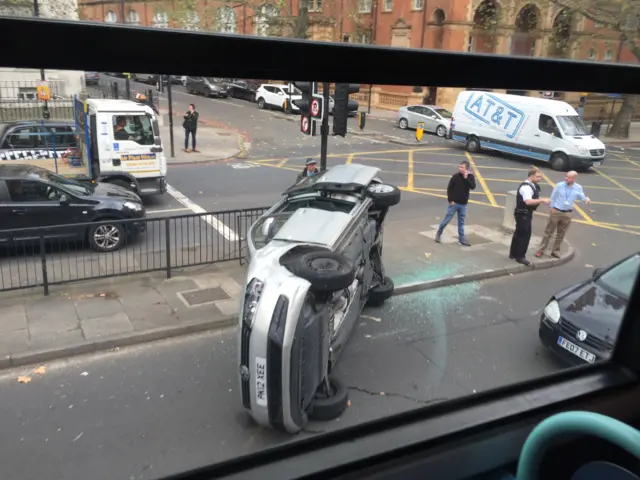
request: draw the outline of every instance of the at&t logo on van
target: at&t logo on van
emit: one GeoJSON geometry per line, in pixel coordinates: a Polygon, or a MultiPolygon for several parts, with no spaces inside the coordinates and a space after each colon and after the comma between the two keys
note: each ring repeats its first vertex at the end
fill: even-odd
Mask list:
{"type": "Polygon", "coordinates": [[[496,97],[483,91],[482,93],[472,93],[469,97],[465,105],[465,111],[472,116],[482,122],[496,129],[503,131],[507,138],[513,139],[518,133],[524,122],[525,116],[524,112],[496,97]]]}

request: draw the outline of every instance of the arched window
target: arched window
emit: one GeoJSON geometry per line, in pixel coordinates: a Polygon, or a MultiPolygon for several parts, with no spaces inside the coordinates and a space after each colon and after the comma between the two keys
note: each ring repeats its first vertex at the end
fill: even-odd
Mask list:
{"type": "Polygon", "coordinates": [[[223,6],[217,10],[216,15],[216,28],[218,32],[227,33],[236,33],[236,14],[234,9],[230,6],[223,6]]]}
{"type": "Polygon", "coordinates": [[[115,12],[110,10],[106,12],[105,18],[105,22],[108,23],[117,23],[117,16],[115,12]]]}
{"type": "Polygon", "coordinates": [[[200,19],[199,14],[195,11],[189,11],[185,13],[184,24],[184,29],[189,30],[200,30],[200,19]]]}
{"type": "Polygon", "coordinates": [[[597,59],[597,53],[595,49],[593,48],[591,48],[588,53],[588,59],[593,61],[597,59]]]}
{"type": "Polygon", "coordinates": [[[473,21],[474,25],[470,40],[469,51],[480,53],[494,53],[497,42],[497,36],[495,32],[495,28],[498,24],[500,15],[499,6],[495,0],[484,0],[478,7],[475,12],[473,21]]]}
{"type": "Polygon", "coordinates": [[[274,5],[270,4],[263,4],[259,9],[255,22],[255,33],[260,36],[269,36],[272,25],[272,19],[278,16],[278,10],[274,5]]]}
{"type": "Polygon", "coordinates": [[[140,19],[139,15],[137,11],[132,9],[131,11],[130,9],[127,15],[127,23],[133,25],[139,25],[140,23],[140,19]]]}
{"type": "Polygon", "coordinates": [[[167,13],[163,11],[157,11],[154,15],[153,24],[154,22],[154,27],[159,28],[168,28],[169,22],[169,17],[167,13]]]}
{"type": "Polygon", "coordinates": [[[549,42],[548,56],[553,57],[567,57],[569,53],[569,48],[571,41],[571,33],[572,17],[570,12],[567,8],[558,13],[553,23],[552,32],[549,42]]]}
{"type": "Polygon", "coordinates": [[[523,7],[519,12],[516,18],[516,30],[513,37],[511,45],[511,54],[522,56],[533,56],[534,54],[537,37],[535,33],[539,26],[540,20],[540,12],[537,6],[529,4],[523,7]]]}
{"type": "Polygon", "coordinates": [[[432,22],[435,26],[434,44],[434,48],[439,49],[443,48],[444,32],[444,22],[446,18],[444,11],[441,9],[436,9],[433,13],[432,18],[432,22]]]}

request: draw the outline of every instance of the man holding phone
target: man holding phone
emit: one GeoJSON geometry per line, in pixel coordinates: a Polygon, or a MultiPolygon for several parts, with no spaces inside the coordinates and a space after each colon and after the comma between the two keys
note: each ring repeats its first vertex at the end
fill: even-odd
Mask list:
{"type": "Polygon", "coordinates": [[[470,195],[470,191],[476,188],[475,176],[470,172],[470,165],[468,161],[464,160],[458,165],[458,172],[451,177],[447,189],[447,197],[449,204],[445,217],[439,226],[435,239],[436,243],[440,243],[442,234],[445,228],[457,212],[458,219],[458,242],[464,246],[470,246],[470,243],[466,240],[464,232],[464,224],[466,216],[468,200],[470,195]]]}
{"type": "Polygon", "coordinates": [[[198,123],[199,113],[197,112],[194,104],[189,104],[188,110],[183,117],[183,127],[185,131],[185,147],[184,151],[188,153],[192,151],[198,153],[198,151],[196,148],[196,136],[198,123]],[[189,136],[191,136],[192,142],[192,150],[188,149],[189,140],[189,136]]]}

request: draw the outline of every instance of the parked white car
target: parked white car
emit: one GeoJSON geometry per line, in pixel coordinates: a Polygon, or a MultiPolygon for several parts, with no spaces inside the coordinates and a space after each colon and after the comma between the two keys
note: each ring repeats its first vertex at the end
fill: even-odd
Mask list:
{"type": "Polygon", "coordinates": [[[419,123],[424,123],[424,131],[435,133],[440,137],[445,137],[449,131],[450,121],[452,113],[442,107],[427,105],[412,105],[403,107],[397,111],[396,121],[400,129],[416,129],[419,123]]]}
{"type": "Polygon", "coordinates": [[[259,109],[272,108],[285,110],[289,113],[299,111],[299,108],[292,102],[302,99],[302,92],[293,85],[289,86],[284,84],[262,84],[256,92],[256,101],[259,109]],[[285,106],[285,99],[286,101],[286,109],[285,106]]]}

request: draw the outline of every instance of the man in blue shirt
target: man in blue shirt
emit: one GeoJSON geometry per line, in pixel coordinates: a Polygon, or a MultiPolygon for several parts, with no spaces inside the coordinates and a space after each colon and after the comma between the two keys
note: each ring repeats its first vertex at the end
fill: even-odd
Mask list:
{"type": "Polygon", "coordinates": [[[590,203],[590,199],[584,193],[582,186],[576,183],[577,171],[568,171],[565,177],[565,180],[556,184],[550,198],[550,212],[542,241],[536,254],[536,257],[541,257],[548,245],[552,235],[556,232],[556,236],[551,255],[552,257],[559,258],[560,248],[566,233],[572,221],[572,212],[576,200],[581,200],[586,204],[590,203]]]}

